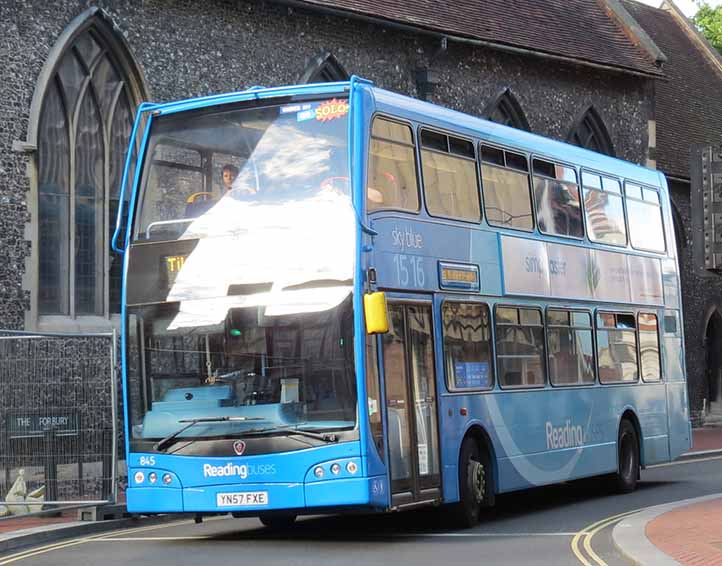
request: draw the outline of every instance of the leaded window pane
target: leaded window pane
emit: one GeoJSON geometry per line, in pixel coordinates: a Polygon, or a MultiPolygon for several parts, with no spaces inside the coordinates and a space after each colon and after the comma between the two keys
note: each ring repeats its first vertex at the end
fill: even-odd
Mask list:
{"type": "Polygon", "coordinates": [[[102,252],[104,241],[101,230],[103,213],[102,207],[104,192],[104,148],[102,124],[96,102],[90,90],[86,90],[77,121],[76,146],[75,224],[75,288],[76,310],[77,314],[102,314],[102,290],[98,284],[98,270],[103,264],[102,252]]]}
{"type": "Polygon", "coordinates": [[[102,50],[90,33],[85,33],[77,39],[74,46],[78,53],[85,63],[86,68],[90,68],[93,62],[102,50]]]}
{"type": "Polygon", "coordinates": [[[69,50],[63,58],[58,69],[58,75],[65,95],[65,99],[70,115],[74,113],[83,82],[87,75],[83,66],[73,50],[69,50]]]}
{"type": "Polygon", "coordinates": [[[105,55],[93,71],[92,83],[97,94],[99,103],[102,111],[102,115],[106,117],[110,117],[115,96],[120,85],[120,79],[108,58],[105,55]]]}
{"type": "MultiPolygon", "coordinates": [[[[109,191],[110,195],[109,206],[109,224],[107,234],[110,242],[113,234],[120,201],[120,193],[123,169],[132,127],[133,115],[125,92],[121,92],[116,105],[110,134],[109,191]]],[[[111,251],[109,279],[109,302],[110,312],[120,312],[122,265],[122,256],[111,251]]],[[[127,207],[126,205],[121,223],[124,227],[127,220],[127,207]]],[[[135,163],[135,150],[132,157],[132,163],[135,163]]],[[[125,198],[127,203],[129,193],[126,192],[125,198]]]]}
{"type": "Polygon", "coordinates": [[[39,199],[39,277],[38,309],[40,313],[67,314],[69,307],[67,278],[63,270],[68,263],[69,243],[68,233],[69,229],[69,136],[66,112],[57,82],[53,81],[45,99],[41,116],[39,136],[38,183],[39,199]]]}

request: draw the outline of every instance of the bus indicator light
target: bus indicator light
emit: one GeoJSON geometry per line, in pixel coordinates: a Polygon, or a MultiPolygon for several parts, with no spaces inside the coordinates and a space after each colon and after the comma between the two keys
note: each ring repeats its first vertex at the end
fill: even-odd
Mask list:
{"type": "Polygon", "coordinates": [[[364,310],[367,334],[383,334],[388,332],[389,327],[386,300],[385,294],[382,291],[364,294],[364,310]]]}

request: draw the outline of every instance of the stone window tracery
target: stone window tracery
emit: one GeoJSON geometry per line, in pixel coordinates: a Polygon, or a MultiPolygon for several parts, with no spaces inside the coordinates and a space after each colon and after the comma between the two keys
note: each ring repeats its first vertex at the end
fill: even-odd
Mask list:
{"type": "Polygon", "coordinates": [[[323,52],[314,58],[305,69],[299,80],[300,84],[308,84],[326,82],[336,82],[349,80],[350,76],[344,67],[339,62],[333,54],[329,52],[323,52]]]}
{"type": "Polygon", "coordinates": [[[38,313],[69,316],[102,315],[120,311],[121,260],[114,254],[108,259],[110,239],[119,203],[121,177],[137,102],[117,55],[99,31],[91,25],[73,39],[65,48],[46,87],[39,120],[37,166],[38,198],[38,313]]]}
{"type": "Polygon", "coordinates": [[[499,93],[491,102],[487,107],[484,114],[491,121],[518,129],[530,131],[529,125],[525,115],[518,101],[507,87],[499,93]]]}
{"type": "Polygon", "coordinates": [[[573,125],[567,138],[568,142],[581,147],[611,156],[615,156],[615,151],[611,139],[602,119],[593,106],[590,106],[573,125]]]}

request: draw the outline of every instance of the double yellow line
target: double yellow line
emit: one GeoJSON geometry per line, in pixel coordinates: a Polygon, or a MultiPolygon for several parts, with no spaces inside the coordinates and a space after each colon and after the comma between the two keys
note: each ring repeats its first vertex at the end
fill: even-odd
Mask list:
{"type": "Polygon", "coordinates": [[[641,508],[611,516],[591,524],[576,533],[571,542],[571,550],[583,566],[608,566],[606,562],[593,551],[591,542],[594,536],[602,530],[628,516],[636,513],[642,510],[641,508]]]}
{"type": "Polygon", "coordinates": [[[165,528],[186,524],[190,524],[194,521],[184,520],[164,524],[130,529],[126,529],[109,534],[105,533],[73,539],[69,541],[61,542],[33,548],[4,557],[0,559],[0,566],[11,564],[36,556],[48,553],[54,551],[90,542],[99,539],[115,537],[165,528]]]}

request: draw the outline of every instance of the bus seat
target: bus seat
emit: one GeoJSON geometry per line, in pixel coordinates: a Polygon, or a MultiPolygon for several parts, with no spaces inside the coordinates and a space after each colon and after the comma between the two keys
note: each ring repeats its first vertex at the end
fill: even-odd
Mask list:
{"type": "Polygon", "coordinates": [[[521,371],[509,371],[505,373],[505,378],[504,383],[507,385],[521,385],[522,383],[521,375],[521,371]]]}
{"type": "Polygon", "coordinates": [[[195,218],[208,211],[216,202],[213,193],[207,192],[198,192],[189,196],[186,201],[186,207],[184,217],[187,218],[195,218]]]}

